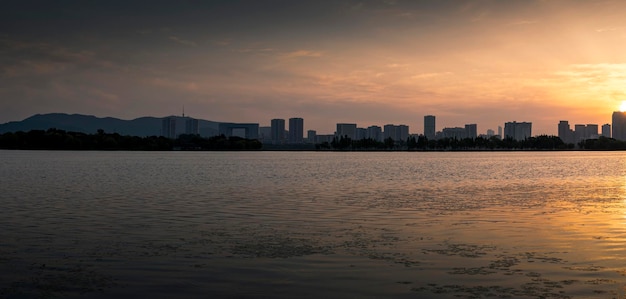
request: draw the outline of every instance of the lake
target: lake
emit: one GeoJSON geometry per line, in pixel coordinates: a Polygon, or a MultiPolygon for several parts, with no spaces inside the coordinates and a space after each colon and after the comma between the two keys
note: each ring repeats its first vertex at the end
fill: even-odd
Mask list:
{"type": "Polygon", "coordinates": [[[0,298],[455,298],[626,298],[626,152],[200,152],[120,152],[0,151],[0,298]]]}

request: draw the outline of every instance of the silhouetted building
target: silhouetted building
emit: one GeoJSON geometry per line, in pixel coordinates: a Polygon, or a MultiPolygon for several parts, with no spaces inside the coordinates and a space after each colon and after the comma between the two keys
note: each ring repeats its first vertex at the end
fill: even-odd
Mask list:
{"type": "Polygon", "coordinates": [[[317,143],[317,135],[315,130],[308,130],[307,133],[307,142],[310,143],[317,143]]]}
{"type": "Polygon", "coordinates": [[[199,121],[196,119],[190,118],[188,117],[185,121],[185,134],[191,134],[198,135],[199,133],[199,121]]]}
{"type": "Polygon", "coordinates": [[[285,120],[283,119],[272,119],[271,122],[271,139],[274,144],[281,144],[284,142],[285,138],[285,120]]]}
{"type": "Polygon", "coordinates": [[[503,131],[502,126],[498,126],[498,134],[499,138],[501,138],[502,140],[503,136],[503,131]]]}
{"type": "Polygon", "coordinates": [[[574,143],[579,143],[579,142],[584,140],[587,139],[587,133],[586,126],[582,124],[575,124],[574,127],[574,143]]]}
{"type": "Polygon", "coordinates": [[[218,127],[219,129],[219,134],[227,137],[236,136],[249,139],[259,139],[259,125],[256,123],[220,123],[218,127]]]}
{"type": "Polygon", "coordinates": [[[469,138],[473,139],[477,138],[477,125],[475,124],[466,124],[465,127],[465,138],[469,138]]]}
{"type": "Polygon", "coordinates": [[[303,141],[303,135],[304,131],[303,124],[303,119],[301,118],[290,118],[289,121],[289,139],[288,139],[290,143],[302,143],[303,141]]]}
{"type": "Polygon", "coordinates": [[[491,129],[488,129],[486,135],[487,139],[488,138],[495,136],[495,131],[491,129]]]}
{"type": "Polygon", "coordinates": [[[562,120],[559,127],[559,136],[564,142],[568,143],[572,143],[576,144],[582,141],[589,139],[598,139],[598,124],[588,124],[587,125],[581,124],[576,124],[574,127],[574,131],[568,130],[570,131],[568,140],[563,139],[560,135],[561,135],[561,126],[562,120]]]}
{"type": "Polygon", "coordinates": [[[617,112],[613,112],[612,119],[612,138],[619,140],[626,141],[626,112],[621,112],[615,111],[617,112]]]}
{"type": "Polygon", "coordinates": [[[334,140],[332,139],[336,136],[333,134],[326,134],[322,135],[317,135],[317,143],[324,143],[326,142],[330,143],[334,140]]]}
{"type": "Polygon", "coordinates": [[[356,140],[361,140],[367,138],[367,130],[364,128],[357,128],[356,131],[356,140]]]}
{"type": "Polygon", "coordinates": [[[596,139],[599,137],[598,132],[598,125],[596,124],[587,124],[586,127],[585,139],[596,139]]]}
{"type": "Polygon", "coordinates": [[[264,127],[259,127],[259,139],[264,143],[271,143],[272,139],[271,138],[271,127],[269,126],[262,126],[264,127]]]}
{"type": "Polygon", "coordinates": [[[394,138],[396,135],[395,129],[395,125],[391,124],[388,124],[383,126],[383,139],[385,140],[389,138],[395,140],[394,138]]]}
{"type": "Polygon", "coordinates": [[[175,139],[177,137],[176,132],[176,117],[171,116],[173,117],[169,117],[163,118],[162,123],[162,136],[163,136],[167,138],[175,139]]]}
{"type": "Polygon", "coordinates": [[[357,139],[356,138],[356,124],[340,123],[339,123],[335,126],[337,127],[336,134],[337,137],[347,137],[353,140],[357,139]]]}
{"type": "Polygon", "coordinates": [[[601,135],[608,138],[611,138],[611,125],[609,124],[605,124],[601,126],[602,133],[601,135]]]}
{"type": "Polygon", "coordinates": [[[518,141],[524,140],[532,136],[532,122],[519,122],[513,121],[515,122],[509,122],[505,123],[504,132],[504,138],[511,138],[518,141]]]}
{"type": "Polygon", "coordinates": [[[367,138],[370,138],[377,141],[383,141],[383,139],[382,128],[379,126],[371,126],[367,128],[367,138]]]}
{"type": "Polygon", "coordinates": [[[450,138],[460,140],[466,138],[466,129],[461,127],[455,127],[453,128],[443,128],[442,131],[443,138],[450,138]]]}
{"type": "Polygon", "coordinates": [[[574,143],[574,134],[573,132],[570,128],[568,121],[563,120],[559,122],[558,127],[558,137],[565,143],[574,143]]]}
{"type": "Polygon", "coordinates": [[[431,115],[428,115],[424,116],[424,135],[427,139],[432,140],[434,140],[436,135],[436,120],[435,116],[431,115]]]}
{"type": "Polygon", "coordinates": [[[386,139],[390,138],[395,141],[405,141],[408,139],[409,135],[409,127],[406,125],[398,125],[388,124],[383,127],[383,139],[387,140],[386,139]]]}

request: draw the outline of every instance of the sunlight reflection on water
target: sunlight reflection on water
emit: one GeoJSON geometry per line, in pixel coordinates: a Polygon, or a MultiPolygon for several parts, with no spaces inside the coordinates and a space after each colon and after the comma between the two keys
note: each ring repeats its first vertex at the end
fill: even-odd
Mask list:
{"type": "Polygon", "coordinates": [[[151,297],[336,297],[403,297],[472,298],[495,297],[528,298],[624,297],[626,282],[626,154],[617,152],[406,153],[303,153],[281,152],[230,153],[220,152],[47,152],[1,151],[0,214],[2,244],[0,248],[0,297],[18,298],[75,297],[132,298],[139,294],[151,297]]]}

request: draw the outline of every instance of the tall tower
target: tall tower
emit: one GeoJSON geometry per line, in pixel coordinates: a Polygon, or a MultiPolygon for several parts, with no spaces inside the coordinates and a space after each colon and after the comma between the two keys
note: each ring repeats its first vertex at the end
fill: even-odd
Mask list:
{"type": "Polygon", "coordinates": [[[626,141],[626,112],[621,112],[617,111],[612,113],[612,138],[619,140],[626,141]]]}
{"type": "Polygon", "coordinates": [[[290,118],[289,121],[289,143],[302,143],[303,141],[304,128],[303,127],[303,118],[290,118]]]}
{"type": "Polygon", "coordinates": [[[284,142],[285,136],[285,120],[283,119],[272,119],[271,122],[271,136],[272,142],[276,144],[280,144],[284,142]]]}
{"type": "Polygon", "coordinates": [[[435,138],[436,126],[436,121],[435,116],[431,115],[428,115],[424,116],[424,135],[427,139],[432,140],[436,139],[435,138]]]}

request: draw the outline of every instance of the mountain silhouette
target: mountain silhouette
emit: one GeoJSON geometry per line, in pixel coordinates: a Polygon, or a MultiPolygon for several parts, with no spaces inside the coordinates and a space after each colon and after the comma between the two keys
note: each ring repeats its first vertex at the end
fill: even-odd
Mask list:
{"type": "MultiPolygon", "coordinates": [[[[160,118],[154,117],[143,117],[130,120],[126,120],[110,117],[101,118],[90,115],[55,113],[48,114],[37,114],[20,121],[16,121],[0,124],[0,134],[11,132],[37,130],[46,130],[50,128],[54,128],[67,131],[80,132],[91,134],[95,134],[100,128],[108,133],[117,133],[121,135],[127,135],[144,137],[147,136],[161,136],[162,121],[165,117],[160,118]]],[[[207,137],[218,135],[218,129],[219,123],[211,121],[198,119],[200,135],[207,137]]],[[[184,134],[186,117],[170,116],[177,119],[177,131],[184,134]]]]}

